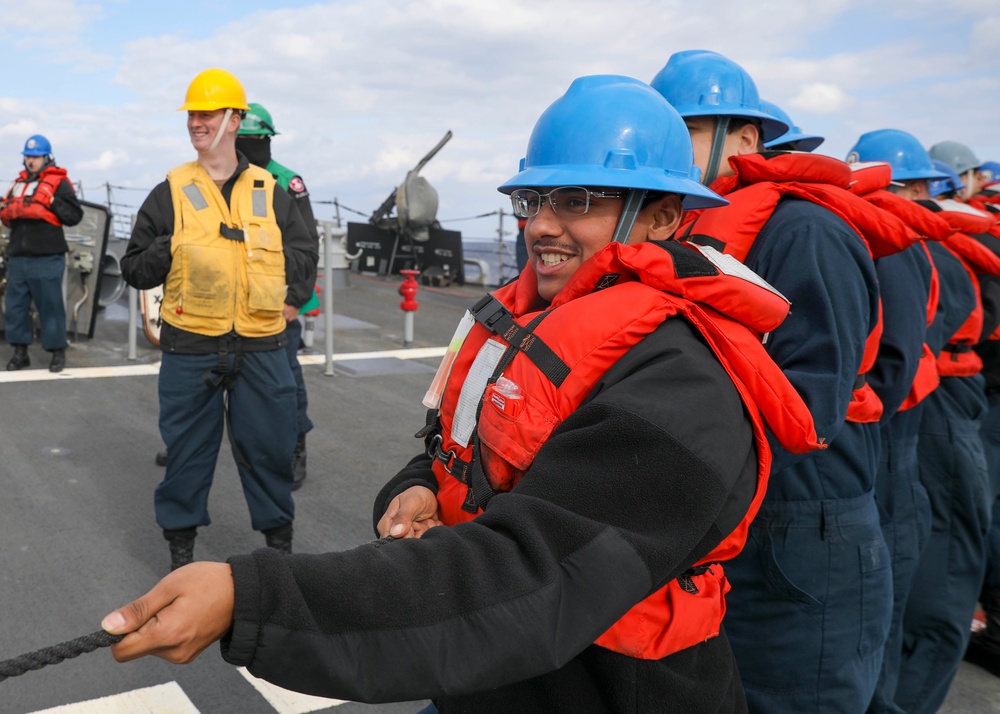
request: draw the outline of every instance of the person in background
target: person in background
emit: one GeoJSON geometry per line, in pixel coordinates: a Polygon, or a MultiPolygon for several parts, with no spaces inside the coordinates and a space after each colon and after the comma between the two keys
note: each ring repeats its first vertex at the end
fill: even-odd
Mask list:
{"type": "MultiPolygon", "coordinates": [[[[249,103],[250,108],[243,118],[236,140],[236,149],[247,157],[250,163],[265,169],[275,178],[279,186],[287,191],[294,201],[318,249],[319,235],[307,188],[301,176],[297,173],[274,160],[271,155],[271,137],[279,134],[275,128],[271,114],[261,104],[249,103]]],[[[302,328],[299,315],[304,305],[315,296],[315,285],[311,281],[288,285],[285,301],[284,315],[287,322],[286,335],[286,350],[296,384],[298,433],[293,458],[293,491],[301,487],[307,474],[306,435],[314,426],[307,414],[308,399],[301,366],[298,360],[298,350],[301,344],[302,328]]]]}
{"type": "Polygon", "coordinates": [[[472,305],[424,402],[430,409],[422,450],[381,490],[372,515],[380,541],[344,552],[282,558],[264,549],[222,564],[198,563],[167,576],[151,593],[105,617],[107,631],[126,635],[111,651],[121,661],[149,654],[187,662],[220,637],[225,659],[287,689],[359,701],[406,701],[432,697],[440,713],[654,712],[745,712],[746,704],[723,624],[727,562],[740,548],[765,488],[770,454],[765,427],[795,451],[819,448],[807,408],[762,347],[762,336],[787,316],[788,302],[738,264],[715,251],[671,240],[686,206],[709,208],[723,202],[693,177],[691,146],[681,118],[650,86],[625,76],[580,77],[537,121],[519,172],[500,187],[525,224],[530,260],[519,278],[472,305]]]}
{"type": "Polygon", "coordinates": [[[66,365],[66,313],[62,286],[68,247],[62,226],[75,226],[83,219],[83,211],[65,169],[56,166],[50,142],[41,134],[27,138],[23,152],[23,169],[0,203],[0,221],[11,229],[7,249],[7,283],[5,297],[5,328],[7,340],[15,350],[5,368],[10,372],[30,366],[28,347],[33,341],[31,306],[33,301],[39,316],[42,348],[51,353],[50,372],[61,372],[66,365]]]}
{"type": "Polygon", "coordinates": [[[931,159],[944,163],[957,173],[964,186],[963,190],[957,195],[959,199],[965,201],[980,193],[985,183],[979,170],[982,164],[970,147],[962,143],[951,140],[939,142],[926,151],[931,159]]]}
{"type": "Polygon", "coordinates": [[[287,324],[283,314],[286,284],[314,281],[318,256],[316,244],[289,194],[278,188],[273,176],[236,153],[235,142],[243,112],[248,109],[244,90],[236,76],[215,67],[198,74],[190,84],[182,110],[186,111],[188,132],[198,158],[168,171],[167,180],[154,188],[141,207],[122,264],[123,279],[138,290],[164,285],[161,336],[162,361],[159,374],[160,432],[167,449],[166,473],[153,498],[157,522],[170,546],[172,570],[191,562],[198,528],[209,524],[208,500],[223,431],[227,430],[254,528],[264,533],[267,545],[283,553],[291,553],[294,515],[292,460],[297,431],[295,385],[284,349],[287,324]]]}
{"type": "Polygon", "coordinates": [[[978,191],[969,198],[968,202],[978,209],[995,214],[1000,214],[1000,162],[990,160],[982,163],[977,173],[977,183],[980,187],[978,191]]]}
{"type": "MultiPolygon", "coordinates": [[[[274,177],[280,187],[288,192],[295,202],[306,226],[318,247],[319,237],[308,191],[301,176],[271,158],[270,139],[279,133],[274,129],[272,115],[260,104],[249,103],[249,109],[242,120],[236,141],[236,151],[246,156],[251,164],[265,169],[274,177]]],[[[287,323],[285,348],[296,385],[298,434],[292,460],[292,466],[294,475],[293,492],[301,487],[307,475],[306,434],[314,427],[308,416],[308,399],[302,369],[298,359],[298,350],[301,344],[302,328],[299,315],[304,305],[313,299],[316,293],[315,286],[311,281],[288,286],[283,313],[287,323]]],[[[162,450],[157,454],[156,461],[158,465],[167,465],[167,450],[162,450]]]]}

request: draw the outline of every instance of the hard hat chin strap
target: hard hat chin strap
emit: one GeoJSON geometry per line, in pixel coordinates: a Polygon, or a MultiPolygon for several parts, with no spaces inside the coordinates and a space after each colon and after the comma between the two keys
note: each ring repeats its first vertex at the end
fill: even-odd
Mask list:
{"type": "Polygon", "coordinates": [[[725,141],[727,135],[730,121],[730,116],[722,115],[717,117],[716,123],[710,155],[703,180],[704,185],[709,186],[717,178],[725,141]]]}
{"type": "Polygon", "coordinates": [[[208,150],[209,153],[214,150],[219,144],[227,126],[229,121],[233,114],[233,109],[228,107],[225,111],[224,117],[219,129],[208,150]]]}
{"type": "Polygon", "coordinates": [[[647,189],[631,189],[625,199],[625,203],[622,214],[618,222],[612,241],[624,244],[628,244],[629,239],[637,217],[641,210],[647,194],[647,189]]]}

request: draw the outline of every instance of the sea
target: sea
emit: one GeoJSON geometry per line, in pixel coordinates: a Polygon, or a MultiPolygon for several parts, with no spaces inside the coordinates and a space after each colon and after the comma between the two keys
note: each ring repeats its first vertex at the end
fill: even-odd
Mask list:
{"type": "Polygon", "coordinates": [[[511,240],[485,239],[467,238],[463,237],[462,242],[465,265],[465,284],[479,284],[492,287],[504,284],[518,275],[516,261],[515,242],[511,240]]]}

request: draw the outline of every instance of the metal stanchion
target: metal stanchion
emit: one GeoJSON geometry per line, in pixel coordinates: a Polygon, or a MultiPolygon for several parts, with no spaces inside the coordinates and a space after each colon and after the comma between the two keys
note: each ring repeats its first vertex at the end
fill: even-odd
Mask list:
{"type": "Polygon", "coordinates": [[[324,256],[323,309],[325,336],[326,366],[324,374],[328,376],[334,376],[333,361],[333,280],[332,238],[327,231],[324,241],[324,256]]]}
{"type": "Polygon", "coordinates": [[[137,322],[138,312],[138,292],[136,288],[129,286],[128,291],[128,312],[129,328],[127,332],[127,360],[137,360],[137,337],[136,333],[138,328],[137,322]]]}

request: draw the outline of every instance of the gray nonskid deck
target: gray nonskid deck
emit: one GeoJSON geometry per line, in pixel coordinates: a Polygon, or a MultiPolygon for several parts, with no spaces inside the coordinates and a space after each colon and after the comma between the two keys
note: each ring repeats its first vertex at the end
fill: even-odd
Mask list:
{"type": "MultiPolygon", "coordinates": [[[[0,480],[5,498],[0,499],[0,587],[4,597],[1,660],[97,630],[104,614],[149,589],[167,570],[170,556],[153,518],[152,491],[164,472],[154,464],[154,454],[162,447],[157,428],[157,350],[139,335],[137,360],[127,360],[127,311],[124,300],[102,311],[94,338],[70,345],[67,370],[59,376],[47,373],[47,355],[33,345],[31,368],[21,373],[1,374],[0,480]]],[[[372,539],[371,504],[381,484],[422,447],[412,435],[424,422],[422,399],[439,360],[436,356],[401,359],[404,325],[397,280],[350,275],[350,288],[334,290],[334,376],[324,374],[322,321],[318,319],[313,355],[301,358],[308,389],[310,414],[316,428],[307,437],[309,477],[296,496],[295,547],[297,553],[349,548],[372,539]]],[[[319,711],[401,714],[419,709],[420,702],[385,705],[292,703],[284,709],[269,702],[211,648],[193,665],[179,668],[152,657],[120,666],[103,650],[3,682],[2,712],[32,712],[175,683],[198,712],[239,712],[243,714],[319,711]]],[[[213,524],[199,531],[195,558],[217,561],[264,545],[252,529],[232,459],[225,444],[221,450],[210,505],[213,524]]],[[[463,311],[483,290],[421,288],[412,346],[436,355],[446,346],[463,311]]],[[[1000,714],[1000,680],[964,662],[944,709],[944,714],[1000,714]]]]}

